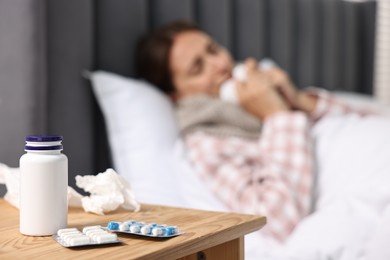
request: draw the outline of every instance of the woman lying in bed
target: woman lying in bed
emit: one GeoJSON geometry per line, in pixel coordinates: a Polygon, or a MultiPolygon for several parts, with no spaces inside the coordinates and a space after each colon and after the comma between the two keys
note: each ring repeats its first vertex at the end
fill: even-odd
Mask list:
{"type": "MultiPolygon", "coordinates": [[[[371,144],[376,137],[369,132],[371,125],[380,124],[381,129],[390,129],[390,123],[379,119],[363,109],[355,109],[339,101],[326,91],[313,89],[306,91],[297,90],[285,72],[278,68],[260,70],[253,58],[245,61],[247,80],[235,82],[240,106],[222,101],[219,97],[220,85],[232,76],[233,60],[227,50],[215,42],[210,36],[193,24],[185,22],[175,22],[146,35],[140,42],[138,50],[138,64],[139,76],[151,82],[172,98],[176,104],[179,123],[192,163],[202,177],[204,182],[227,207],[236,212],[266,215],[268,223],[261,233],[283,243],[294,244],[291,248],[310,247],[311,243],[318,248],[316,236],[306,231],[325,224],[333,230],[321,229],[321,236],[330,236],[323,247],[336,247],[330,251],[340,257],[339,247],[347,247],[347,237],[353,236],[355,230],[373,230],[367,224],[376,219],[364,216],[382,209],[390,200],[390,189],[383,189],[383,177],[390,181],[389,164],[371,167],[366,161],[370,153],[384,152],[390,155],[390,149],[381,151],[375,150],[371,144]],[[362,199],[364,203],[356,207],[349,201],[362,199]],[[305,236],[305,245],[298,245],[301,238],[293,240],[297,237],[305,236]],[[349,217],[358,215],[355,221],[349,221],[349,217]],[[342,174],[336,174],[340,170],[334,165],[340,165],[342,174]],[[305,226],[297,226],[305,218],[305,226]],[[343,233],[335,235],[336,229],[343,233]],[[338,217],[331,219],[332,214],[338,217]]],[[[363,246],[360,241],[355,241],[345,257],[357,256],[360,251],[356,249],[363,246]]],[[[302,258],[313,259],[313,253],[299,252],[302,258]]]]}

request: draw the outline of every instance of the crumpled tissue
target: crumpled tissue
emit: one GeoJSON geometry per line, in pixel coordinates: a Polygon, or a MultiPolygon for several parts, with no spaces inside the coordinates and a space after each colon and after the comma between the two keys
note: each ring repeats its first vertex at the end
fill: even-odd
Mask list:
{"type": "MultiPolygon", "coordinates": [[[[68,187],[68,207],[82,207],[85,211],[101,215],[108,212],[113,211],[120,207],[128,210],[139,211],[140,209],[140,204],[136,201],[135,196],[130,186],[126,180],[112,169],[108,169],[104,172],[96,175],[76,176],[76,186],[91,194],[88,196],[83,196],[71,187],[68,187]]],[[[0,184],[5,184],[7,189],[4,199],[17,208],[19,208],[19,199],[20,195],[19,191],[20,183],[20,172],[19,168],[12,168],[0,163],[0,184]]]]}
{"type": "Polygon", "coordinates": [[[4,197],[4,199],[10,203],[12,205],[17,208],[19,208],[19,194],[20,194],[19,190],[20,184],[19,186],[20,174],[19,168],[11,168],[5,165],[0,163],[0,184],[5,184],[7,188],[7,192],[4,197]]]}
{"type": "MultiPolygon", "coordinates": [[[[95,213],[101,215],[105,212],[109,212],[117,209],[119,206],[125,209],[130,210],[139,211],[140,205],[136,200],[134,194],[131,189],[130,186],[124,178],[116,173],[113,169],[107,169],[104,173],[100,173],[97,175],[76,176],[76,185],[92,195],[88,196],[85,196],[81,198],[82,205],[85,211],[95,213]]],[[[72,199],[72,194],[68,198],[72,199]]]]}

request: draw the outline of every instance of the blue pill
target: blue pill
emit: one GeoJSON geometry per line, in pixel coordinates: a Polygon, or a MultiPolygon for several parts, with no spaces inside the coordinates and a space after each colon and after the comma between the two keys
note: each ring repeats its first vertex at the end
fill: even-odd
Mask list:
{"type": "Polygon", "coordinates": [[[108,229],[111,230],[118,230],[119,228],[119,223],[115,222],[109,222],[107,226],[108,229]]]}
{"type": "Polygon", "coordinates": [[[169,236],[174,235],[176,232],[176,228],[172,227],[168,227],[164,230],[166,231],[166,235],[169,236]]]}

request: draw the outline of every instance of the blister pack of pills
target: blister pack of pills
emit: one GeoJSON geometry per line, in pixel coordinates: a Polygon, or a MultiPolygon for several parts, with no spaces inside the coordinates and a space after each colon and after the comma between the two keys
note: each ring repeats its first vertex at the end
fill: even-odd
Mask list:
{"type": "Polygon", "coordinates": [[[120,222],[110,221],[107,226],[107,229],[111,231],[125,233],[138,235],[143,236],[152,237],[167,238],[177,236],[185,233],[179,230],[177,226],[170,226],[163,224],[150,223],[138,222],[134,220],[127,220],[129,221],[120,222]]]}
{"type": "Polygon", "coordinates": [[[57,234],[53,235],[53,239],[65,247],[74,247],[96,245],[103,245],[121,243],[118,239],[116,234],[107,231],[100,226],[88,226],[83,228],[82,232],[76,228],[67,228],[58,230],[57,234]]]}

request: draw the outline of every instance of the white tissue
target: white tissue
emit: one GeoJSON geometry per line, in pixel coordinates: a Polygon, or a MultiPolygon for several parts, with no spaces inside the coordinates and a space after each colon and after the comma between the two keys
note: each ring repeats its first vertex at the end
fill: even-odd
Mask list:
{"type": "MultiPolygon", "coordinates": [[[[232,74],[232,78],[225,81],[221,86],[219,95],[222,100],[236,104],[238,104],[239,103],[235,86],[235,80],[241,81],[245,81],[246,80],[246,76],[245,65],[242,63],[238,63],[233,69],[232,74]]],[[[259,69],[264,70],[268,70],[274,67],[277,67],[276,63],[270,59],[266,58],[263,58],[258,64],[259,69]]]]}
{"type": "MultiPolygon", "coordinates": [[[[88,196],[83,196],[76,191],[72,187],[68,187],[68,207],[82,207],[86,212],[90,212],[101,215],[108,212],[115,210],[120,207],[125,208],[123,209],[138,211],[140,208],[140,204],[135,200],[135,196],[126,180],[112,169],[107,169],[106,171],[97,175],[76,176],[76,185],[92,195],[88,196]]],[[[4,199],[16,208],[19,208],[19,201],[20,195],[19,191],[20,185],[20,172],[19,168],[12,168],[0,163],[0,184],[5,184],[7,189],[4,199]]]]}
{"type": "Polygon", "coordinates": [[[76,184],[78,187],[83,189],[91,194],[90,196],[86,196],[81,199],[82,205],[85,211],[95,213],[100,215],[104,215],[104,213],[115,210],[119,207],[129,210],[139,211],[140,205],[135,199],[135,197],[129,185],[124,178],[119,175],[112,169],[107,169],[104,173],[100,173],[97,175],[76,176],[76,184]]]}
{"type": "Polygon", "coordinates": [[[19,194],[20,194],[19,190],[20,174],[19,168],[11,168],[5,165],[0,163],[0,184],[5,184],[7,189],[7,192],[3,198],[13,206],[17,208],[19,208],[19,194]]]}

